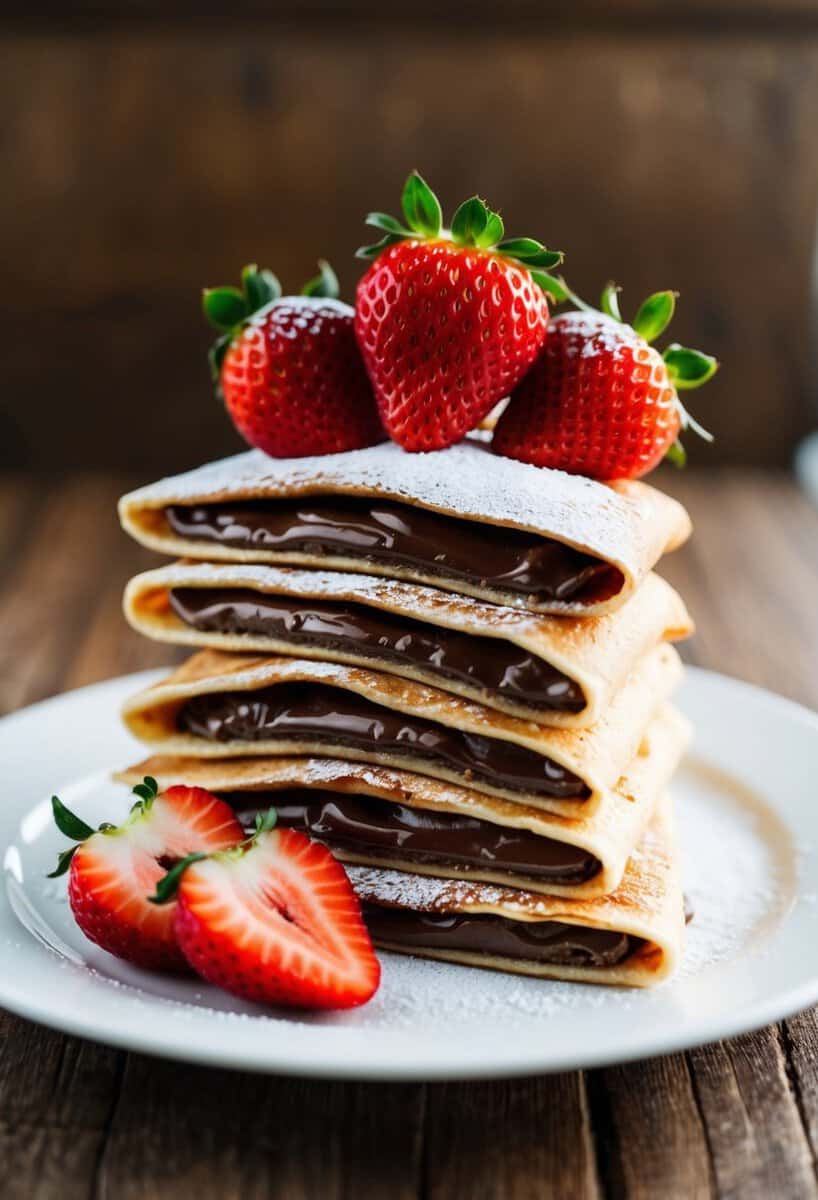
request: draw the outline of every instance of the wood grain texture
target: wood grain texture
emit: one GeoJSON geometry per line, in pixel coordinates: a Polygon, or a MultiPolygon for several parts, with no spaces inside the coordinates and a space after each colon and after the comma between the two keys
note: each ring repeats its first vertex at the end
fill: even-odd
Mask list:
{"type": "Polygon", "coordinates": [[[419,1195],[423,1087],[415,1086],[319,1084],[190,1067],[130,1055],[99,1173],[99,1191],[118,1200],[153,1200],[159,1178],[174,1200],[227,1200],[274,1196],[288,1200],[306,1196],[376,1200],[386,1195],[405,1200],[419,1195]]]}
{"type": "Polygon", "coordinates": [[[510,1200],[527,1200],[535,1196],[570,1197],[574,1200],[594,1200],[601,1195],[583,1076],[577,1072],[537,1079],[437,1085],[429,1087],[425,1140],[425,1197],[436,1200],[462,1196],[475,1200],[492,1200],[495,1196],[510,1200]]]}
{"type": "Polygon", "coordinates": [[[770,38],[735,31],[716,38],[685,29],[668,38],[646,25],[639,36],[475,27],[467,39],[456,30],[385,29],[372,21],[359,30],[227,26],[215,37],[188,22],[183,29],[109,28],[86,36],[0,36],[3,171],[15,186],[0,190],[0,248],[8,280],[0,304],[8,354],[0,419],[0,464],[59,471],[61,464],[171,471],[240,446],[210,388],[205,356],[208,334],[198,309],[201,286],[235,279],[242,263],[256,259],[275,267],[288,290],[299,288],[321,253],[334,261],[349,299],[361,270],[351,253],[364,237],[363,214],[371,208],[394,210],[406,171],[418,165],[441,192],[447,211],[473,189],[502,207],[510,232],[530,233],[567,252],[566,270],[576,288],[592,299],[609,276],[623,284],[626,313],[658,286],[682,292],[673,338],[712,351],[728,366],[691,404],[718,437],[714,448],[690,447],[696,460],[783,463],[815,415],[808,299],[818,197],[818,145],[813,132],[818,100],[818,33],[770,38]]]}
{"type": "MultiPolygon", "coordinates": [[[[159,1193],[196,1200],[260,1197],[417,1198],[644,1197],[798,1198],[815,1196],[818,1153],[818,1013],[811,1011],[753,1035],[681,1055],[609,1069],[526,1080],[422,1086],[351,1085],[266,1078],[157,1061],[90,1045],[0,1014],[0,1157],[3,1200],[71,1200],[81,1197],[151,1200],[159,1193]]],[[[120,590],[128,576],[157,560],[120,536],[113,513],[115,498],[136,479],[91,475],[43,482],[0,477],[0,708],[8,710],[54,691],[168,661],[170,651],[130,634],[119,613],[120,590]]],[[[667,559],[662,570],[684,593],[699,625],[687,657],[818,706],[818,514],[782,474],[726,471],[659,475],[659,484],[684,499],[697,528],[690,546],[667,559]]]]}

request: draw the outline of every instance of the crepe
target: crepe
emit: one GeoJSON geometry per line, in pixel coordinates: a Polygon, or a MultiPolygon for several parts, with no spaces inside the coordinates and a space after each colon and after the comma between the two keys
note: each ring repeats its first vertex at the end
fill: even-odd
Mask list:
{"type": "Polygon", "coordinates": [[[123,719],[133,734],[162,753],[199,757],[327,755],[409,770],[565,816],[590,815],[597,810],[639,748],[650,719],[681,677],[681,661],[672,646],[662,644],[645,656],[598,722],[588,729],[573,730],[549,728],[503,714],[424,685],[352,666],[281,657],[259,658],[202,650],[166,679],[133,696],[124,704],[123,719]],[[251,740],[218,740],[190,730],[227,705],[235,713],[242,704],[248,726],[258,722],[261,689],[281,687],[284,705],[306,691],[295,686],[309,683],[313,694],[321,691],[337,709],[356,705],[372,715],[362,718],[366,746],[351,746],[332,735],[322,710],[313,720],[320,733],[251,740]],[[408,723],[464,745],[473,762],[489,753],[501,767],[468,768],[468,777],[443,761],[420,757],[430,738],[401,733],[397,750],[372,742],[370,732],[401,721],[405,715],[408,723]],[[507,786],[512,768],[531,771],[531,787],[507,786]]]}
{"type": "Polygon", "coordinates": [[[374,942],[379,948],[462,964],[560,980],[644,987],[655,985],[673,973],[680,959],[684,940],[684,907],[670,801],[665,797],[627,866],[622,882],[613,894],[583,900],[540,895],[489,884],[438,879],[371,867],[348,867],[348,875],[361,902],[374,942]],[[436,935],[445,944],[432,948],[418,943],[424,932],[414,932],[415,945],[409,950],[405,941],[389,940],[390,922],[397,909],[398,930],[403,912],[411,923],[413,913],[456,914],[501,918],[511,923],[558,922],[584,929],[613,931],[638,941],[617,964],[602,966],[539,962],[488,952],[445,947],[446,927],[436,935]]]}
{"type": "Polygon", "coordinates": [[[124,595],[124,612],[133,629],[156,640],[233,651],[293,655],[369,667],[433,686],[521,718],[563,727],[583,727],[596,722],[639,660],[662,639],[680,639],[692,632],[692,622],[679,595],[655,574],[649,575],[629,602],[615,612],[589,618],[554,618],[487,604],[412,583],[356,574],[249,565],[180,562],[141,574],[129,582],[124,595]],[[258,632],[235,632],[235,605],[222,620],[225,629],[201,628],[184,620],[171,603],[171,595],[188,597],[192,588],[204,600],[236,596],[234,604],[249,609],[248,626],[261,621],[247,598],[292,598],[298,605],[298,633],[287,633],[287,622],[279,620],[275,636],[258,632]],[[568,708],[565,683],[544,672],[544,680],[531,681],[532,669],[546,663],[573,685],[577,695],[568,708]],[[368,641],[350,634],[351,621],[376,621],[385,613],[386,627],[377,625],[368,641]],[[438,665],[442,645],[446,663],[453,663],[460,673],[442,673],[438,665]],[[305,642],[304,613],[312,614],[313,644],[305,642]],[[485,646],[501,659],[485,670],[485,646]],[[407,636],[419,650],[405,651],[407,636]],[[393,644],[385,652],[383,631],[393,644]],[[420,639],[410,636],[421,621],[420,639]],[[318,601],[318,611],[302,601],[318,601]],[[490,678],[500,686],[484,686],[490,678]],[[539,699],[554,692],[553,701],[539,699]]]}
{"type": "Polygon", "coordinates": [[[680,503],[641,482],[619,481],[609,485],[493,455],[482,441],[470,437],[455,447],[427,454],[409,454],[391,442],[361,450],[328,456],[275,460],[253,450],[153,484],[124,496],[118,506],[123,527],[145,546],[173,556],[237,562],[290,563],[399,578],[534,611],[587,615],[615,609],[629,597],[663,554],[684,542],[690,533],[690,520],[680,503]],[[349,507],[349,498],[397,502],[405,513],[432,512],[451,519],[426,536],[427,550],[421,561],[372,561],[373,548],[320,550],[311,542],[282,550],[263,546],[255,533],[239,545],[204,539],[171,527],[167,510],[178,505],[189,515],[199,506],[282,501],[308,497],[342,499],[349,507]],[[497,530],[522,531],[535,547],[568,547],[597,565],[597,574],[568,599],[559,591],[552,596],[520,579],[503,564],[492,577],[489,550],[502,557],[519,534],[498,538],[497,530]],[[473,523],[479,523],[482,547],[469,554],[468,568],[458,572],[446,561],[445,544],[456,559],[459,537],[474,536],[473,523]]]}
{"type": "Polygon", "coordinates": [[[295,799],[319,804],[325,795],[333,797],[334,806],[343,805],[349,797],[377,802],[376,812],[384,807],[399,814],[406,808],[428,814],[441,814],[480,821],[488,835],[507,841],[519,832],[579,849],[596,859],[600,867],[591,877],[571,884],[539,879],[519,869],[497,868],[497,855],[478,862],[441,861],[440,852],[425,862],[406,852],[406,833],[396,836],[394,848],[333,833],[324,813],[305,827],[282,815],[280,824],[289,824],[326,843],[341,861],[438,876],[492,882],[545,894],[580,897],[608,894],[620,884],[627,860],[674,772],[689,735],[688,723],[674,710],[665,705],[650,724],[645,739],[646,752],[636,755],[611,793],[609,804],[595,816],[561,817],[409,772],[324,758],[266,758],[219,760],[155,756],[117,774],[117,779],[133,787],[146,775],[156,778],[162,789],[178,784],[203,787],[230,800],[234,807],[249,818],[253,810],[280,806],[295,799]]]}

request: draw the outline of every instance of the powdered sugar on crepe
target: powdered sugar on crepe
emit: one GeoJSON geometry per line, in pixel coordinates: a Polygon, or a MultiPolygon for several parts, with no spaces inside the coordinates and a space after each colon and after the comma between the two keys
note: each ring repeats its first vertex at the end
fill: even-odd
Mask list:
{"type": "Polygon", "coordinates": [[[615,559],[623,553],[644,568],[646,543],[656,536],[656,509],[673,507],[680,531],[688,521],[680,505],[646,485],[629,483],[612,487],[586,478],[534,466],[492,454],[489,448],[474,438],[442,451],[410,455],[392,442],[342,454],[275,460],[255,449],[140,488],[122,499],[123,511],[143,506],[157,508],[172,503],[191,503],[203,498],[229,500],[244,497],[289,494],[364,493],[385,496],[448,513],[536,531],[552,531],[564,542],[595,547],[601,555],[615,559]]]}

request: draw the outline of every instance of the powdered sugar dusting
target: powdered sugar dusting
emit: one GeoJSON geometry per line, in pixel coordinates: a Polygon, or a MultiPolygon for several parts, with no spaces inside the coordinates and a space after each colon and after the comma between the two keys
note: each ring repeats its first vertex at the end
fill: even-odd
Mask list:
{"type": "Polygon", "coordinates": [[[158,481],[123,497],[120,510],[124,513],[205,499],[363,491],[478,520],[484,520],[552,535],[615,562],[626,561],[636,575],[643,575],[664,547],[657,545],[657,524],[666,523],[668,539],[674,530],[686,527],[687,519],[680,505],[647,485],[630,486],[617,490],[587,478],[525,464],[494,454],[480,440],[468,439],[443,451],[409,455],[393,442],[335,455],[275,460],[256,450],[205,465],[187,473],[158,481]]]}
{"type": "Polygon", "coordinates": [[[725,779],[694,760],[686,764],[686,787],[682,789],[677,818],[686,895],[694,913],[681,973],[690,977],[735,955],[745,943],[756,937],[762,950],[769,934],[793,901],[796,889],[796,850],[784,828],[750,789],[734,782],[732,793],[725,794],[725,779]]]}
{"type": "MultiPolygon", "coordinates": [[[[204,1016],[227,1029],[262,1025],[278,1037],[289,1029],[364,1029],[379,1035],[394,1033],[443,1038],[476,1036],[478,1030],[531,1029],[531,1037],[540,1036],[543,1023],[554,1029],[575,1032],[585,1013],[593,1020],[620,1021],[629,1032],[671,1005],[680,1021],[687,1011],[696,1011],[700,996],[729,988],[729,971],[751,956],[766,955],[796,893],[799,864],[815,853],[810,845],[794,846],[785,828],[760,797],[734,779],[692,759],[681,768],[674,788],[684,868],[684,885],[695,910],[680,971],[672,979],[650,990],[609,988],[537,979],[382,953],[383,978],[379,992],[365,1008],[345,1013],[314,1015],[266,1011],[194,981],[180,981],[134,971],[86,943],[72,921],[64,895],[64,880],[53,885],[43,877],[63,839],[47,822],[40,837],[23,849],[27,894],[40,919],[39,938],[50,927],[54,949],[68,943],[73,959],[63,958],[63,969],[91,970],[147,1019],[157,1020],[157,1002],[165,1019],[183,1027],[204,1016]]],[[[96,780],[72,800],[89,820],[116,819],[127,810],[129,798],[124,786],[118,794],[121,811],[112,811],[112,785],[96,780]]],[[[436,881],[396,879],[403,902],[426,896],[436,881]]],[[[798,905],[818,915],[818,899],[806,889],[798,905]]],[[[316,773],[331,769],[315,762],[316,773]]]]}

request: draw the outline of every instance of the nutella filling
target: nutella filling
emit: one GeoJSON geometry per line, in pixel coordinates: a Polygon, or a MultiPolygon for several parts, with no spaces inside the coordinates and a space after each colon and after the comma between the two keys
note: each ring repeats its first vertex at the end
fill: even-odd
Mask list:
{"type": "Polygon", "coordinates": [[[542,659],[503,639],[465,634],[346,602],[301,600],[240,588],[181,588],[170,591],[170,605],[183,622],[199,630],[229,634],[249,634],[269,637],[296,646],[306,646],[409,666],[422,666],[428,673],[443,680],[463,682],[491,694],[547,710],[580,713],[587,703],[579,685],[542,659]]]}
{"type": "Polygon", "coordinates": [[[215,742],[306,741],[311,748],[340,746],[370,753],[379,752],[443,766],[463,777],[466,782],[479,782],[502,789],[537,794],[563,799],[587,799],[591,791],[577,776],[544,755],[510,742],[458,730],[386,708],[356,694],[321,684],[301,682],[251,691],[197,695],[184,703],[177,715],[178,729],[215,742]]]}
{"type": "Polygon", "coordinates": [[[575,966],[610,967],[619,963],[642,945],[642,940],[620,932],[579,926],[557,921],[518,921],[487,914],[437,913],[387,908],[365,903],[363,915],[373,941],[416,950],[462,951],[533,962],[575,966]]]}
{"type": "Polygon", "coordinates": [[[302,789],[282,792],[238,793],[222,795],[237,811],[241,823],[251,829],[257,812],[275,808],[279,826],[296,829],[337,849],[413,864],[463,867],[569,885],[584,883],[598,873],[602,864],[588,851],[524,830],[502,826],[461,814],[414,808],[368,796],[302,789]]]}
{"type": "Polygon", "coordinates": [[[243,549],[359,559],[370,563],[409,568],[430,579],[459,580],[494,590],[517,593],[536,601],[603,600],[617,593],[622,585],[621,572],[603,561],[554,540],[510,528],[455,518],[391,501],[321,496],[287,500],[265,500],[169,506],[164,512],[172,531],[184,538],[243,549]]]}

